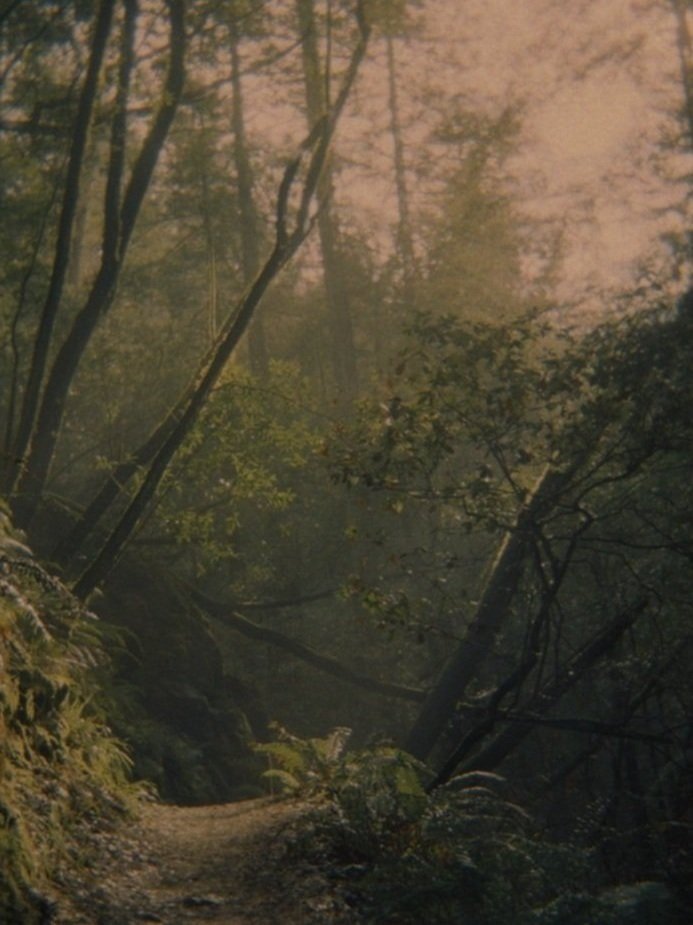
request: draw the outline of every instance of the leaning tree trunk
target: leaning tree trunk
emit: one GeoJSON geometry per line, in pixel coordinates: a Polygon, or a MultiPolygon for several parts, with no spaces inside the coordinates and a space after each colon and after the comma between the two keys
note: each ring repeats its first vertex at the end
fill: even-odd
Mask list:
{"type": "MultiPolygon", "coordinates": [[[[524,705],[523,712],[542,717],[571,689],[580,681],[593,665],[610,652],[647,607],[647,600],[643,598],[626,608],[606,627],[585,644],[561,669],[553,680],[547,684],[524,705]]],[[[493,771],[513,752],[537,725],[530,720],[525,723],[516,723],[502,731],[481,751],[464,761],[465,756],[458,752],[453,754],[439,773],[435,782],[436,786],[445,783],[459,767],[461,773],[474,770],[493,771]]]]}
{"type": "Polygon", "coordinates": [[[339,117],[344,107],[366,49],[369,31],[359,3],[357,10],[360,35],[341,84],[340,91],[331,110],[318,121],[302,145],[298,155],[287,166],[280,184],[277,199],[274,247],[250,288],[241,298],[220,334],[207,362],[202,364],[196,380],[169,417],[170,429],[165,432],[163,441],[152,457],[151,462],[139,488],[96,557],[77,582],[73,590],[78,597],[85,598],[108,575],[148,508],[173,458],[192,429],[234,350],[245,332],[259,303],[270,284],[307,237],[315,220],[311,210],[314,205],[330,144],[339,117]],[[293,197],[296,180],[307,154],[307,162],[301,186],[293,197]],[[293,221],[290,215],[291,207],[296,198],[298,203],[293,221]]]}
{"type": "Polygon", "coordinates": [[[420,760],[425,760],[454,715],[456,706],[492,651],[496,636],[509,615],[511,605],[523,573],[535,520],[544,507],[550,503],[566,478],[565,473],[547,467],[534,489],[533,493],[518,516],[514,528],[506,534],[498,551],[473,619],[462,641],[444,669],[438,681],[432,689],[404,744],[404,748],[420,760]]]}
{"type": "Polygon", "coordinates": [[[190,593],[191,600],[209,616],[215,619],[246,637],[280,649],[320,671],[361,689],[384,696],[416,702],[422,702],[426,693],[420,689],[380,680],[353,670],[342,662],[272,628],[250,620],[235,610],[233,606],[212,599],[193,589],[190,593]]]}
{"type": "MultiPolygon", "coordinates": [[[[178,425],[200,383],[204,369],[208,368],[214,354],[214,345],[201,362],[199,371],[162,422],[154,429],[143,443],[111,472],[69,533],[61,540],[52,553],[52,560],[65,567],[75,560],[78,553],[123,489],[138,472],[151,465],[178,425]]],[[[326,126],[319,144],[326,148],[337,119],[343,107],[368,40],[369,30],[357,3],[357,14],[361,38],[343,80],[341,89],[328,119],[323,115],[310,135],[315,135],[316,127],[326,126]]],[[[307,189],[320,184],[322,173],[322,156],[313,158],[313,170],[320,166],[318,173],[306,177],[305,195],[307,189]]],[[[227,318],[217,340],[217,344],[223,339],[225,331],[235,324],[238,305],[227,318]]],[[[283,184],[292,185],[295,177],[286,172],[283,184]]],[[[282,234],[286,235],[286,229],[282,229],[282,234]]],[[[282,223],[287,220],[283,214],[282,223]]],[[[322,195],[318,189],[318,199],[322,195]]],[[[310,219],[311,228],[314,219],[310,219]]]]}

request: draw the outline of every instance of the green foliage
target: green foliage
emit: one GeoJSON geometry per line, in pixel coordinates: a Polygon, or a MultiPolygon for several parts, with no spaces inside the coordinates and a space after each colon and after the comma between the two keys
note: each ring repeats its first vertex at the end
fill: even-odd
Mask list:
{"type": "Polygon", "coordinates": [[[303,740],[278,728],[278,741],[257,747],[275,765],[265,776],[289,793],[314,798],[317,807],[304,838],[302,851],[329,856],[333,875],[351,890],[367,921],[401,923],[470,923],[474,925],[491,925],[531,921],[536,908],[587,879],[587,856],[574,846],[565,847],[548,842],[539,835],[531,817],[507,797],[505,780],[495,774],[475,772],[454,778],[447,786],[426,792],[432,776],[427,767],[399,749],[383,745],[357,751],[344,751],[347,730],[337,729],[325,739],[303,740]]]}
{"type": "Polygon", "coordinates": [[[38,922],[37,898],[77,835],[80,818],[95,812],[104,818],[126,811],[134,791],[129,783],[131,760],[122,745],[113,737],[93,699],[97,672],[103,670],[106,659],[93,616],[85,612],[63,586],[40,567],[14,537],[5,514],[0,525],[0,821],[0,911],[8,916],[4,921],[38,922]]]}
{"type": "MultiPolygon", "coordinates": [[[[197,426],[182,450],[167,485],[161,509],[153,526],[156,531],[162,530],[182,550],[193,549],[192,569],[198,573],[237,568],[242,544],[244,559],[251,559],[260,581],[273,573],[273,549],[267,540],[275,534],[277,514],[285,513],[288,517],[297,497],[297,488],[315,450],[317,439],[302,404],[308,403],[307,384],[293,364],[272,362],[268,381],[261,385],[239,367],[229,370],[197,426]]],[[[255,593],[252,573],[244,576],[249,586],[239,592],[246,595],[255,593]]]]}
{"type": "MultiPolygon", "coordinates": [[[[210,593],[257,608],[268,602],[299,601],[292,609],[275,606],[260,615],[312,644],[342,650],[349,662],[423,686],[430,683],[475,612],[486,561],[545,465],[576,466],[571,478],[533,526],[535,544],[508,618],[458,717],[467,728],[483,716],[489,697],[537,639],[537,662],[490,735],[542,707],[540,693],[623,603],[642,593],[654,602],[600,669],[560,704],[567,719],[597,717],[635,737],[630,765],[617,739],[595,747],[594,788],[613,794],[588,815],[593,841],[619,831],[623,869],[644,871],[632,861],[633,801],[645,808],[658,871],[672,871],[691,849],[682,843],[692,696],[689,667],[691,602],[691,319],[644,311],[559,345],[526,307],[544,303],[524,270],[534,262],[547,281],[557,255],[556,240],[526,235],[504,168],[518,146],[519,110],[476,111],[473,91],[429,92],[416,146],[404,152],[417,266],[405,288],[400,267],[388,266],[382,224],[365,233],[344,213],[339,184],[354,185],[356,163],[382,164],[382,138],[370,127],[383,93],[375,85],[354,125],[367,125],[379,156],[335,158],[335,211],[340,291],[348,296],[362,388],[373,370],[380,394],[361,403],[358,420],[341,420],[325,453],[336,485],[323,479],[317,442],[333,407],[329,398],[339,358],[324,353],[331,336],[315,249],[277,283],[262,309],[270,354],[280,357],[264,378],[250,376],[235,357],[162,485],[156,508],[137,534],[182,580],[204,580],[210,593]],[[385,383],[385,368],[413,317],[406,348],[385,383]],[[528,632],[544,601],[550,601],[538,634],[528,632]],[[643,786],[621,786],[624,762],[643,786]],[[340,600],[320,593],[341,583],[340,600]]],[[[240,0],[224,5],[207,1],[189,5],[190,63],[185,101],[141,215],[112,309],[95,336],[71,392],[49,487],[82,506],[113,463],[126,459],[172,405],[238,297],[245,274],[237,127],[231,127],[228,86],[230,33],[237,29],[243,74],[263,74],[243,84],[249,107],[247,151],[256,181],[259,250],[272,231],[277,173],[290,139],[273,149],[253,112],[271,85],[282,118],[297,96],[295,32],[266,4],[240,0]]],[[[358,874],[365,893],[400,918],[409,902],[420,920],[503,917],[546,900],[544,881],[558,851],[533,839],[531,822],[495,793],[491,780],[425,794],[426,771],[392,748],[345,755],[339,738],[301,740],[284,734],[259,752],[273,763],[266,780],[286,792],[325,794],[341,824],[340,851],[374,870],[358,874]]],[[[8,807],[0,842],[12,894],[41,872],[66,819],[96,786],[119,787],[129,763],[89,697],[89,680],[104,656],[98,628],[37,565],[7,543],[0,597],[0,759],[8,807]],[[23,797],[58,779],[66,792],[37,814],[23,797]]],[[[0,270],[1,370],[7,438],[12,436],[50,271],[64,171],[94,9],[78,5],[13,4],[2,14],[5,110],[0,140],[3,262],[0,270]]],[[[232,636],[224,667],[264,681],[263,696],[281,701],[287,723],[299,697],[306,730],[355,718],[399,732],[411,720],[406,708],[388,702],[365,710],[356,696],[329,695],[285,657],[273,660],[232,636]]],[[[98,261],[115,47],[111,44],[86,155],[66,289],[56,324],[53,356],[91,281],[98,261]]],[[[146,720],[140,703],[122,721],[155,778],[167,763],[206,795],[202,778],[218,771],[211,750],[146,720]]],[[[141,672],[201,676],[209,665],[156,595],[147,574],[143,608],[152,614],[141,672]]],[[[546,727],[509,772],[529,788],[572,764],[586,740],[546,727]]],[[[128,161],[152,114],[151,89],[162,58],[140,50],[134,73],[128,161]]],[[[395,39],[417,25],[418,0],[369,0],[363,5],[377,32],[395,39]]],[[[339,71],[354,4],[339,2],[318,10],[320,45],[339,71]]],[[[196,707],[239,731],[203,693],[179,691],[193,725],[196,707]]],[[[143,33],[159,34],[164,4],[140,9],[143,33]]],[[[571,812],[585,797],[570,775],[565,800],[571,812]]],[[[157,705],[182,717],[169,687],[157,705]]],[[[103,538],[98,530],[84,551],[87,561],[103,538]]],[[[403,97],[402,115],[413,113],[414,96],[403,97]]],[[[574,915],[558,902],[546,916],[574,915]]]]}
{"type": "Polygon", "coordinates": [[[639,884],[597,893],[585,892],[594,881],[591,854],[576,845],[552,842],[538,830],[531,816],[508,798],[506,781],[494,774],[474,772],[460,776],[429,794],[425,790],[426,769],[409,756],[394,749],[382,748],[346,756],[328,792],[329,803],[316,827],[324,840],[320,849],[330,851],[337,877],[347,881],[369,923],[467,923],[471,925],[548,925],[554,923],[581,925],[634,925],[654,921],[680,923],[680,910],[670,891],[661,883],[639,884]]]}
{"type": "Polygon", "coordinates": [[[281,793],[308,795],[323,792],[340,768],[344,749],[351,732],[348,728],[342,727],[335,729],[329,736],[322,738],[301,739],[275,723],[271,727],[277,737],[276,741],[255,745],[256,752],[267,757],[270,767],[262,775],[273,793],[277,786],[281,793]]]}
{"type": "Polygon", "coordinates": [[[427,801],[423,783],[429,777],[426,768],[403,751],[387,746],[379,746],[365,751],[347,754],[332,782],[330,794],[342,823],[341,837],[346,852],[367,860],[375,860],[382,855],[399,850],[403,837],[422,815],[427,801]]]}
{"type": "Polygon", "coordinates": [[[380,415],[370,403],[362,408],[363,416],[349,435],[348,452],[340,461],[343,469],[334,474],[352,484],[362,483],[370,487],[399,492],[403,497],[427,501],[440,496],[463,502],[461,513],[480,520],[492,500],[503,494],[502,480],[497,477],[497,461],[515,469],[518,461],[526,467],[532,458],[531,441],[536,445],[541,419],[534,422],[527,413],[537,413],[536,392],[543,374],[540,337],[547,329],[532,315],[505,326],[462,321],[451,315],[436,317],[421,313],[409,330],[409,345],[400,356],[390,387],[394,393],[380,407],[380,415]]]}
{"type": "Polygon", "coordinates": [[[567,893],[548,904],[543,908],[535,911],[527,921],[527,925],[651,925],[678,925],[684,921],[685,912],[678,906],[671,893],[663,884],[645,881],[608,890],[595,896],[583,893],[567,893]]]}
{"type": "Polygon", "coordinates": [[[484,575],[479,563],[488,557],[502,530],[512,524],[522,501],[553,452],[554,408],[543,404],[540,396],[546,360],[554,355],[541,320],[531,315],[510,325],[479,323],[421,313],[410,328],[408,344],[399,357],[386,393],[360,405],[360,416],[349,427],[344,426],[327,445],[326,455],[334,480],[346,485],[370,515],[355,522],[354,541],[373,545],[348,583],[345,591],[389,629],[404,629],[420,643],[439,635],[446,638],[459,632],[461,617],[471,617],[484,575]]]}
{"type": "Polygon", "coordinates": [[[492,923],[513,922],[546,892],[541,852],[547,848],[535,834],[530,817],[497,791],[504,781],[493,775],[472,775],[454,780],[450,785],[427,795],[420,780],[426,771],[405,754],[387,750],[354,761],[349,777],[334,793],[339,828],[336,833],[337,849],[359,872],[357,887],[374,921],[421,922],[459,922],[492,923]]]}
{"type": "MultiPolygon", "coordinates": [[[[690,879],[690,847],[683,807],[689,802],[691,689],[689,663],[693,548],[691,529],[691,313],[653,300],[651,307],[603,325],[581,338],[536,336],[530,323],[508,327],[463,323],[452,317],[422,316],[390,386],[390,396],[366,408],[350,439],[331,445],[334,475],[374,509],[389,509],[396,529],[372,531],[374,555],[349,588],[384,623],[419,627],[426,641],[473,616],[480,574],[464,565],[478,561],[484,531],[500,540],[543,465],[566,475],[533,524],[537,542],[494,648],[494,664],[481,668],[459,716],[462,742],[468,732],[480,730],[490,747],[469,746],[463,767],[498,767],[535,793],[563,766],[581,768],[581,755],[597,755],[590,772],[603,790],[577,841],[584,845],[605,844],[611,882],[650,876],[680,884],[690,879]],[[562,695],[559,715],[569,717],[564,733],[535,726],[525,745],[512,720],[547,708],[536,693],[570,670],[569,658],[595,636],[621,605],[643,595],[653,602],[620,644],[571,691],[562,695]],[[509,725],[483,732],[484,706],[525,650],[533,616],[542,621],[542,640],[527,683],[514,689],[509,725]],[[605,733],[586,751],[584,738],[565,733],[585,719],[606,720],[605,733]],[[621,784],[624,762],[631,776],[627,794],[621,784]],[[645,750],[647,740],[658,742],[656,754],[645,750]],[[617,737],[622,733],[634,741],[627,745],[617,737]]],[[[566,790],[548,796],[561,817],[584,812],[579,772],[570,775],[566,790]]],[[[508,872],[498,879],[499,889],[514,882],[508,872]]],[[[450,651],[441,647],[441,664],[450,651]]]]}

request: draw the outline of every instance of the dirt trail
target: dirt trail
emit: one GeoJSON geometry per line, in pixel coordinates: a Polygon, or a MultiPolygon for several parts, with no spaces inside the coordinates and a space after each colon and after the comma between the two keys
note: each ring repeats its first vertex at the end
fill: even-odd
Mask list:
{"type": "Polygon", "coordinates": [[[308,810],[305,803],[262,799],[218,806],[180,807],[154,804],[145,806],[139,820],[122,833],[97,835],[89,850],[90,870],[89,877],[64,875],[64,896],[58,900],[56,925],[134,925],[146,922],[159,922],[168,925],[200,925],[208,922],[217,925],[317,925],[321,923],[348,923],[358,921],[321,872],[302,861],[293,849],[295,821],[308,810]]]}

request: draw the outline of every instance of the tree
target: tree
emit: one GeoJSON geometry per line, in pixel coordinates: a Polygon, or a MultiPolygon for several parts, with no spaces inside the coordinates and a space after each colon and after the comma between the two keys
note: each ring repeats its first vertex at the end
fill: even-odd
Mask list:
{"type": "MultiPolygon", "coordinates": [[[[323,202],[318,218],[318,222],[328,313],[331,349],[331,362],[335,383],[335,391],[338,401],[348,403],[356,394],[358,383],[352,312],[348,299],[346,282],[343,278],[338,226],[333,211],[333,186],[329,166],[321,179],[320,195],[323,202]]],[[[328,111],[330,103],[330,75],[331,61],[322,62],[319,50],[316,18],[313,0],[296,0],[296,10],[299,34],[301,39],[307,118],[309,124],[313,124],[328,111]]]]}
{"type": "Polygon", "coordinates": [[[532,225],[523,228],[516,205],[506,190],[503,171],[504,163],[516,146],[519,124],[517,114],[511,107],[493,117],[456,108],[442,115],[435,134],[436,141],[453,165],[451,173],[445,177],[441,193],[436,196],[436,207],[428,224],[428,243],[423,261],[423,279],[419,289],[419,299],[427,310],[440,305],[466,319],[507,321],[523,312],[526,301],[521,285],[522,275],[521,264],[523,252],[531,247],[532,225]]]}
{"type": "MultiPolygon", "coordinates": [[[[60,305],[69,262],[71,246],[79,196],[79,187],[88,133],[95,101],[101,66],[113,19],[114,3],[105,0],[100,5],[94,28],[91,51],[75,119],[56,240],[52,272],[34,344],[32,360],[25,387],[21,414],[12,446],[7,449],[15,464],[8,464],[8,479],[4,489],[11,491],[19,470],[19,460],[23,459],[28,447],[38,406],[48,353],[56,318],[60,305]]],[[[130,58],[134,26],[134,7],[131,3],[127,9],[127,23],[124,29],[123,82],[128,81],[131,64],[130,58]]],[[[14,396],[11,396],[8,418],[8,436],[12,434],[14,396]]]]}
{"type": "MultiPolygon", "coordinates": [[[[688,702],[678,675],[681,650],[687,647],[680,611],[690,580],[690,529],[674,511],[673,495],[683,492],[691,427],[681,417],[690,390],[688,321],[683,307],[674,318],[666,306],[606,325],[566,349],[524,338],[520,326],[463,324],[451,318],[421,320],[416,343],[404,358],[387,418],[360,435],[339,470],[347,482],[391,498],[400,510],[437,507],[451,526],[450,537],[438,530],[437,548],[459,571],[479,547],[475,532],[506,533],[477,592],[471,570],[465,572],[473,603],[456,596],[458,648],[447,659],[404,743],[419,758],[430,756],[438,766],[437,787],[458,771],[493,770],[522,762],[522,744],[563,733],[592,734],[608,741],[659,742],[667,756],[659,768],[686,749],[688,730],[671,735],[680,718],[679,697],[688,702]],[[532,491],[530,477],[542,463],[548,467],[532,491]],[[613,715],[604,715],[599,696],[614,704],[613,715]],[[652,705],[649,721],[639,715],[643,702],[652,705]],[[657,690],[664,696],[658,709],[653,708],[657,690]]],[[[412,594],[413,625],[444,628],[442,606],[428,603],[428,612],[418,613],[412,594]]],[[[401,560],[409,576],[422,559],[411,553],[401,560]]],[[[391,580],[404,589],[417,580],[394,574],[391,580]]],[[[555,770],[553,746],[547,746],[545,767],[555,770]]],[[[388,595],[379,592],[379,608],[386,613],[388,595]]],[[[425,543],[419,515],[418,545],[425,543]]]]}
{"type": "Polygon", "coordinates": [[[512,529],[504,538],[493,562],[474,617],[468,625],[463,639],[435,685],[409,733],[405,745],[406,750],[422,761],[426,759],[440,736],[453,718],[458,704],[464,697],[468,686],[477,676],[485,660],[491,653],[498,634],[509,616],[512,602],[517,592],[526,562],[532,533],[536,528],[536,518],[547,505],[553,502],[566,475],[547,469],[538,481],[512,529]]]}
{"type": "Polygon", "coordinates": [[[101,582],[111,569],[152,499],[171,461],[192,428],[233,351],[243,335],[260,300],[271,282],[304,241],[312,226],[311,204],[316,195],[332,136],[365,52],[369,31],[364,18],[358,14],[359,38],[331,110],[319,119],[302,145],[299,153],[286,167],[278,190],[274,247],[247,293],[242,296],[233,313],[222,328],[208,358],[203,361],[199,373],[172,413],[162,424],[156,440],[156,447],[141,485],[96,557],[74,586],[74,593],[84,598],[101,582]],[[305,154],[308,158],[304,182],[299,193],[299,204],[294,218],[289,214],[291,194],[305,154]]]}
{"type": "MultiPolygon", "coordinates": [[[[360,40],[331,110],[321,114],[298,158],[292,160],[280,185],[274,250],[257,276],[252,265],[258,257],[258,213],[253,214],[252,185],[242,123],[240,73],[236,44],[232,50],[232,82],[237,92],[234,99],[235,157],[239,182],[239,204],[241,216],[242,265],[250,288],[245,299],[238,303],[224,322],[212,351],[202,362],[197,378],[181,396],[170,414],[153,429],[149,438],[130,456],[97,494],[72,533],[57,551],[63,560],[70,557],[138,468],[161,458],[162,447],[174,430],[180,439],[191,424],[235,344],[244,331],[262,292],[302,241],[312,226],[311,204],[337,114],[342,110],[366,43],[360,40]],[[289,224],[297,176],[308,151],[309,161],[293,229],[289,224]],[[195,410],[188,416],[183,411],[196,393],[195,410]],[[207,379],[204,374],[211,362],[215,370],[207,379]]],[[[27,522],[38,502],[54,450],[67,392],[83,353],[100,318],[108,311],[120,276],[125,252],[152,172],[182,91],[182,31],[181,6],[175,6],[171,25],[173,42],[164,100],[138,153],[121,204],[119,190],[125,128],[125,107],[132,64],[125,51],[128,29],[123,32],[118,105],[114,116],[109,173],[104,210],[102,261],[83,309],[76,316],[67,337],[58,350],[43,393],[29,459],[21,471],[15,502],[20,521],[27,522]]],[[[367,26],[359,13],[363,39],[367,26]]]]}
{"type": "MultiPolygon", "coordinates": [[[[260,266],[261,238],[260,218],[254,196],[254,181],[245,128],[241,57],[240,52],[239,17],[233,10],[228,25],[231,58],[232,110],[232,126],[234,137],[234,156],[237,180],[237,191],[241,223],[241,246],[244,283],[249,287],[260,266]]],[[[251,367],[258,377],[266,377],[268,369],[268,356],[262,317],[256,316],[249,328],[248,341],[251,367]]]]}
{"type": "MultiPolygon", "coordinates": [[[[110,308],[134,227],[160,153],[174,117],[183,87],[185,42],[184,7],[180,0],[172,0],[169,5],[170,49],[167,74],[164,80],[160,105],[135,158],[127,183],[123,189],[126,134],[126,109],[133,63],[131,55],[136,13],[134,4],[129,4],[123,28],[117,98],[112,123],[107,181],[103,209],[103,233],[101,263],[84,305],[74,319],[69,332],[59,348],[44,387],[40,406],[35,409],[27,404],[18,432],[23,441],[14,445],[16,487],[14,504],[17,523],[26,526],[35,512],[55,449],[68,391],[84,351],[100,319],[110,308]],[[30,439],[28,421],[31,417],[32,423],[30,439]]],[[[58,306],[51,299],[38,337],[43,345],[36,353],[39,359],[46,354],[53,319],[58,306]]]]}
{"type": "Polygon", "coordinates": [[[677,45],[679,57],[682,89],[685,102],[685,118],[689,139],[689,145],[693,145],[693,53],[687,15],[687,11],[690,5],[683,0],[671,0],[677,26],[677,45]]]}

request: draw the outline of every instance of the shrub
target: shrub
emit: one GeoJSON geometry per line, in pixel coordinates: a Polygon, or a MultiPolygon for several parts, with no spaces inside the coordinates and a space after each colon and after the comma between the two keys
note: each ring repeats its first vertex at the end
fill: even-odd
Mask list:
{"type": "Polygon", "coordinates": [[[49,885],[50,875],[74,845],[79,820],[92,817],[107,818],[126,809],[133,790],[129,782],[130,760],[122,745],[113,737],[93,699],[97,674],[104,669],[107,661],[97,622],[60,583],[39,566],[13,534],[7,515],[0,513],[0,921],[30,923],[45,920],[50,903],[42,894],[49,885]]]}

